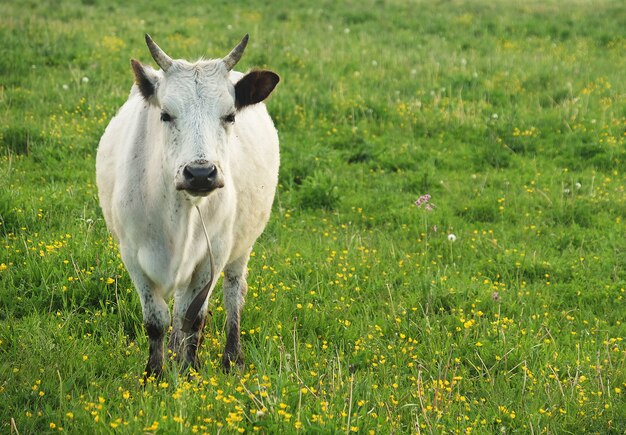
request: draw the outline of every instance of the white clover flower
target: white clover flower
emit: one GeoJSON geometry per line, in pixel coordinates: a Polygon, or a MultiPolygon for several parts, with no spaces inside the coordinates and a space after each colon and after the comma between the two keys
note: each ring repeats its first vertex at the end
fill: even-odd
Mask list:
{"type": "Polygon", "coordinates": [[[85,84],[89,82],[89,78],[85,76],[84,75],[81,80],[83,84],[85,84]]]}
{"type": "Polygon", "coordinates": [[[455,234],[451,233],[447,235],[449,242],[455,242],[457,238],[457,236],[455,234]]]}
{"type": "Polygon", "coordinates": [[[63,90],[68,90],[69,88],[70,87],[66,84],[63,84],[62,87],[63,90]]]}

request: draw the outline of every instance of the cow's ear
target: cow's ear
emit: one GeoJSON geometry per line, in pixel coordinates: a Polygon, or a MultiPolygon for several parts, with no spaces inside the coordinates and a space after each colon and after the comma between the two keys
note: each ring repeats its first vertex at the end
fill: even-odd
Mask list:
{"type": "Polygon", "coordinates": [[[135,82],[139,89],[145,100],[150,101],[155,95],[159,77],[156,71],[152,68],[143,64],[133,58],[131,61],[132,68],[135,76],[135,82]]]}
{"type": "Polygon", "coordinates": [[[240,109],[247,106],[259,103],[268,97],[280,80],[279,76],[275,72],[264,70],[256,70],[247,74],[235,84],[235,100],[236,108],[240,109]]]}

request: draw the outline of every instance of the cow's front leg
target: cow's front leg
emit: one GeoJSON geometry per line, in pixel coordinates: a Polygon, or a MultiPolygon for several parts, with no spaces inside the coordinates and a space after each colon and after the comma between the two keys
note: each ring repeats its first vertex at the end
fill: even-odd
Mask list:
{"type": "Polygon", "coordinates": [[[227,316],[227,334],[226,343],[222,358],[222,364],[225,371],[228,372],[235,366],[240,369],[243,369],[244,363],[241,349],[240,338],[240,328],[241,314],[245,296],[248,288],[246,280],[246,267],[249,256],[247,256],[227,266],[225,270],[223,289],[224,304],[227,316]]]}
{"type": "Polygon", "coordinates": [[[145,370],[144,380],[152,376],[158,377],[162,374],[164,365],[164,337],[170,325],[170,315],[167,303],[165,301],[161,290],[146,274],[139,261],[139,255],[134,251],[125,249],[125,245],[121,245],[120,250],[124,263],[139,295],[142,308],[144,327],[149,340],[149,355],[147,364],[145,370]]]}
{"type": "Polygon", "coordinates": [[[145,378],[153,376],[158,377],[162,374],[164,363],[164,336],[170,324],[170,319],[169,310],[165,301],[158,293],[146,286],[143,290],[139,290],[143,314],[144,326],[149,339],[149,356],[145,371],[145,378]]]}

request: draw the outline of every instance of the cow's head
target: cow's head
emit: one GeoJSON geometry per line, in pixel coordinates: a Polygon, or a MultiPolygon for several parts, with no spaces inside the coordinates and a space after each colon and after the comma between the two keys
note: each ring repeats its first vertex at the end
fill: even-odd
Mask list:
{"type": "Polygon", "coordinates": [[[148,132],[148,137],[154,137],[163,142],[165,149],[163,169],[171,171],[176,189],[194,196],[206,196],[216,189],[225,186],[224,170],[228,171],[228,151],[238,112],[267,98],[279,81],[279,76],[271,71],[257,70],[244,75],[234,86],[229,77],[230,72],[242,56],[248,41],[248,35],[223,59],[203,60],[193,63],[182,60],[172,60],[146,33],[146,42],[154,60],[161,67],[160,72],[133,59],[131,63],[139,90],[148,104],[159,109],[152,111],[154,120],[147,125],[160,125],[155,132],[148,132]]]}

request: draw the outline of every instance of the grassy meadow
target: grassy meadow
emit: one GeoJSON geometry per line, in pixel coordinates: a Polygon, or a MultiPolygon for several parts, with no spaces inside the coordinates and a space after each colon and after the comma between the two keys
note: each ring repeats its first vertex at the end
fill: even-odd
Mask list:
{"type": "Polygon", "coordinates": [[[227,433],[626,434],[626,7],[621,0],[437,1],[367,0],[356,1],[300,0],[267,2],[104,0],[0,1],[0,433],[227,433]],[[191,382],[171,368],[162,379],[142,383],[148,350],[139,301],[101,216],[95,184],[95,153],[104,128],[128,94],[133,79],[129,58],[153,64],[143,39],[145,31],[173,58],[223,57],[249,31],[250,43],[238,69],[265,67],[280,73],[281,83],[267,103],[282,139],[280,184],[269,226],[257,243],[250,264],[249,289],[242,322],[245,371],[228,376],[220,370],[225,318],[219,287],[211,301],[198,380],[191,382]]]}

